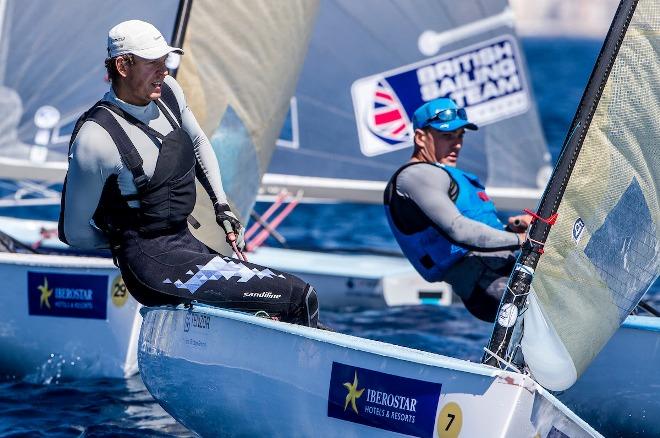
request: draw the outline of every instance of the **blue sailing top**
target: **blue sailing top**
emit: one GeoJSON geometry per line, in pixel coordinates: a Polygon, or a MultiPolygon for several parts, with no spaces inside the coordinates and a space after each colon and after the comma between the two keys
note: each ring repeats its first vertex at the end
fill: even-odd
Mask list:
{"type": "Polygon", "coordinates": [[[496,208],[485,192],[484,187],[475,175],[450,166],[434,163],[418,163],[407,164],[399,169],[390,180],[385,191],[385,210],[392,231],[403,252],[420,274],[428,281],[440,281],[448,269],[469,251],[487,252],[519,248],[518,235],[503,230],[503,225],[498,218],[496,208]]]}

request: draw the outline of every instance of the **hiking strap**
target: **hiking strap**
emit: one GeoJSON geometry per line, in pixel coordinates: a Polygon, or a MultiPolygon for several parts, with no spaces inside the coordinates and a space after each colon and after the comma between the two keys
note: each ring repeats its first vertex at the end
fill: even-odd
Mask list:
{"type": "MultiPolygon", "coordinates": [[[[122,127],[113,115],[109,111],[113,111],[118,110],[132,118],[137,120],[119,108],[112,104],[108,105],[108,102],[104,102],[97,106],[98,110],[93,112],[89,117],[89,120],[93,120],[101,126],[108,132],[116,146],[123,162],[130,171],[133,176],[134,182],[139,193],[146,189],[149,179],[145,174],[142,166],[143,161],[137,150],[122,127]],[[107,111],[100,110],[104,107],[107,111]]],[[[139,124],[145,125],[138,120],[139,124]]],[[[132,121],[125,117],[130,123],[132,121]]]]}
{"type": "Polygon", "coordinates": [[[167,111],[163,111],[163,109],[160,103],[160,100],[163,102],[175,117],[178,123],[178,126],[182,126],[181,110],[175,95],[170,86],[163,82],[161,85],[161,98],[155,102],[164,113],[169,120],[171,118],[167,111]]]}

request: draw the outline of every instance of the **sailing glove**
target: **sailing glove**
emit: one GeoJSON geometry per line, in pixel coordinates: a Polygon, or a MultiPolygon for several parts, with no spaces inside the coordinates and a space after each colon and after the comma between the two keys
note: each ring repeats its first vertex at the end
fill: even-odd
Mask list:
{"type": "Polygon", "coordinates": [[[217,223],[224,229],[227,235],[227,242],[231,243],[229,236],[232,232],[235,237],[237,246],[239,250],[243,251],[245,247],[244,236],[244,229],[240,222],[231,210],[228,204],[220,203],[214,205],[217,223]]]}

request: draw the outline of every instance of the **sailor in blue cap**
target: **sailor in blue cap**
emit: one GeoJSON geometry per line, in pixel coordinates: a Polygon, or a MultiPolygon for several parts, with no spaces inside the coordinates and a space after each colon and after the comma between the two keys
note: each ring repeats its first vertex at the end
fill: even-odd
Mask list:
{"type": "Polygon", "coordinates": [[[477,318],[490,322],[494,320],[507,281],[515,262],[515,253],[525,239],[524,233],[529,224],[530,216],[511,217],[506,228],[498,218],[495,206],[486,194],[484,187],[477,177],[456,167],[466,130],[478,130],[477,126],[468,120],[466,111],[449,98],[440,98],[423,104],[413,115],[414,147],[411,159],[394,173],[385,190],[384,199],[386,214],[393,233],[403,252],[423,278],[430,282],[445,281],[452,285],[454,292],[461,297],[466,308],[477,318]]]}

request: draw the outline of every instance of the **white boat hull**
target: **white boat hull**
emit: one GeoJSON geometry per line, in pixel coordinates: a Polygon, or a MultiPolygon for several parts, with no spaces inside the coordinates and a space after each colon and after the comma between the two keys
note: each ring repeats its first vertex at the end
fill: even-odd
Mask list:
{"type": "Polygon", "coordinates": [[[0,275],[3,287],[3,305],[0,309],[0,375],[12,377],[29,377],[38,382],[48,382],[54,379],[89,378],[107,377],[112,378],[124,378],[137,373],[136,343],[141,321],[139,305],[121,286],[118,269],[107,259],[84,257],[0,253],[0,275]]]}
{"type": "Polygon", "coordinates": [[[193,311],[177,308],[145,308],[138,353],[141,376],[148,389],[165,410],[187,427],[202,436],[368,436],[399,435],[454,437],[459,436],[519,437],[548,436],[600,436],[595,431],[528,377],[473,363],[346,335],[286,324],[204,306],[196,306],[193,311]]]}
{"type": "Polygon", "coordinates": [[[598,430],[616,436],[660,436],[660,419],[657,415],[660,411],[660,318],[648,316],[630,316],[612,338],[573,387],[559,395],[560,399],[598,430]]]}

